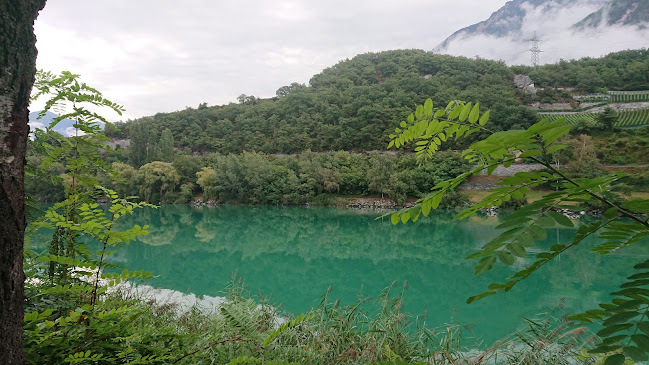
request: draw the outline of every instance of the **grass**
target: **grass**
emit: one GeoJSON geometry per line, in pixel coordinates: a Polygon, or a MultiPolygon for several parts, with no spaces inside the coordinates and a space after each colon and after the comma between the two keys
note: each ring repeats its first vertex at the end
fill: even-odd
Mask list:
{"type": "Polygon", "coordinates": [[[208,364],[432,364],[577,364],[591,362],[577,360],[591,341],[585,330],[576,330],[555,311],[527,321],[528,329],[506,337],[484,350],[464,340],[465,325],[447,324],[432,328],[425,325],[426,318],[412,316],[402,311],[402,301],[408,285],[394,282],[379,293],[375,299],[362,297],[349,306],[329,298],[329,290],[322,296],[318,306],[297,317],[281,313],[262,296],[252,297],[239,280],[234,279],[224,294],[227,298],[216,310],[196,307],[183,311],[176,305],[136,296],[129,290],[118,290],[104,296],[94,309],[83,305],[83,316],[73,321],[61,319],[80,310],[39,316],[29,315],[25,334],[26,352],[32,363],[61,363],[63,359],[69,363],[208,364]],[[74,342],[66,342],[66,338],[75,338],[74,342]]]}

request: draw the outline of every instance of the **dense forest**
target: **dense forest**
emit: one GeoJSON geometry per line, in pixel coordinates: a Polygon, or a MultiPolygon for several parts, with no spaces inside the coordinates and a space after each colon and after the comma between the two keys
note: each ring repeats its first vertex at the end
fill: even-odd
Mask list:
{"type": "Polygon", "coordinates": [[[643,50],[617,52],[598,59],[588,58],[545,65],[535,69],[521,66],[509,67],[503,62],[436,54],[419,50],[399,50],[362,54],[326,69],[311,78],[308,86],[295,83],[278,88],[276,97],[265,99],[241,94],[238,104],[208,107],[204,102],[195,109],[190,108],[172,113],[159,113],[153,116],[116,124],[117,130],[107,130],[107,136],[118,138],[130,138],[141,147],[151,138],[146,133],[159,133],[166,128],[172,132],[177,149],[190,149],[194,152],[240,153],[246,151],[289,154],[304,151],[330,151],[335,150],[358,151],[383,150],[387,144],[387,135],[417,104],[430,97],[436,105],[446,105],[451,99],[479,101],[483,107],[491,110],[495,128],[501,130],[526,127],[538,120],[537,114],[525,107],[531,98],[513,86],[514,74],[527,74],[541,87],[574,87],[590,92],[602,87],[614,90],[630,90],[649,89],[649,51],[643,50]]]}
{"type": "MultiPolygon", "coordinates": [[[[264,99],[242,94],[236,103],[211,107],[202,102],[198,107],[114,124],[106,129],[105,134],[113,140],[113,148],[102,152],[102,158],[122,177],[116,182],[98,170],[98,180],[126,196],[138,196],[149,202],[188,203],[201,193],[204,200],[248,204],[331,204],[333,195],[389,197],[403,203],[408,196],[421,196],[442,179],[464,171],[468,168],[456,152],[483,135],[478,133],[458,143],[452,140],[444,144],[448,151],[435,157],[434,163],[421,166],[405,150],[395,154],[371,152],[386,149],[389,134],[410,112],[416,104],[429,97],[439,107],[454,99],[480,102],[482,108],[491,110],[491,131],[526,128],[540,119],[538,113],[526,106],[536,99],[560,99],[564,96],[553,87],[576,88],[576,93],[622,89],[649,89],[649,50],[621,51],[598,59],[586,58],[533,68],[520,66],[509,67],[502,62],[436,54],[416,49],[362,54],[337,64],[312,77],[308,86],[296,83],[278,88],[276,97],[264,99]],[[542,90],[535,97],[514,86],[514,74],[528,74],[542,90]]],[[[635,147],[647,143],[646,131],[604,133],[579,127],[574,132],[598,135],[586,147],[583,136],[569,143],[574,146],[560,157],[580,170],[587,164],[640,162],[645,160],[635,147]]],[[[31,197],[42,201],[57,201],[63,198],[64,171],[62,164],[52,163],[46,172],[36,173],[26,184],[31,197]]],[[[40,133],[32,143],[31,165],[38,166],[46,157],[40,145],[51,143],[40,133]]],[[[627,180],[632,184],[645,186],[648,179],[642,173],[627,180]]]]}

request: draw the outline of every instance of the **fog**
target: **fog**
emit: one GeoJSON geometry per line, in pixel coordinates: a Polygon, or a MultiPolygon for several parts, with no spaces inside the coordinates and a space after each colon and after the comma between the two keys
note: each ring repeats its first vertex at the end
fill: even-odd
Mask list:
{"type": "Polygon", "coordinates": [[[573,30],[571,26],[599,8],[599,4],[589,3],[579,5],[566,8],[553,7],[549,8],[525,6],[526,14],[523,20],[521,30],[507,37],[498,38],[493,36],[460,34],[448,44],[445,50],[435,50],[441,53],[471,57],[477,56],[490,59],[502,60],[509,64],[531,64],[531,52],[532,44],[531,40],[535,31],[540,41],[539,47],[542,51],[538,59],[541,64],[554,63],[562,59],[570,59],[586,57],[597,57],[621,50],[645,48],[649,46],[649,29],[641,29],[635,26],[607,26],[605,18],[597,28],[580,31],[573,30]]]}

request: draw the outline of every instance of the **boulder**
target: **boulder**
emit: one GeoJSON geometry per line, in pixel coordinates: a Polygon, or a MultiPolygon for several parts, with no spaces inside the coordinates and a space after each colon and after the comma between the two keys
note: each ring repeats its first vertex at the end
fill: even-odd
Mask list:
{"type": "Polygon", "coordinates": [[[528,76],[519,74],[514,76],[514,81],[513,81],[515,86],[520,89],[527,89],[530,87],[534,88],[534,83],[532,79],[528,76]]]}

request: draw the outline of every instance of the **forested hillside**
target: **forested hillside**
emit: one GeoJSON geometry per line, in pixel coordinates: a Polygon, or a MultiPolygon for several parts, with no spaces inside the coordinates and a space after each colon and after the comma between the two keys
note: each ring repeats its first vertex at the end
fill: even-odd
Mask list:
{"type": "Polygon", "coordinates": [[[371,54],[363,54],[324,70],[311,79],[309,87],[297,84],[281,87],[273,99],[263,99],[242,95],[238,104],[190,109],[143,118],[119,126],[122,131],[110,135],[143,139],[131,126],[145,123],[145,131],[160,131],[167,127],[172,131],[178,148],[187,148],[203,152],[238,153],[245,150],[269,153],[294,153],[302,151],[352,150],[359,151],[384,149],[387,144],[387,131],[395,126],[418,103],[430,96],[438,105],[454,99],[480,100],[487,107],[492,108],[497,119],[506,127],[519,123],[525,125],[535,121],[535,115],[524,108],[516,95],[511,83],[514,73],[503,63],[433,54],[418,50],[401,50],[371,54]]]}
{"type": "Polygon", "coordinates": [[[613,53],[601,58],[584,58],[579,60],[561,61],[557,63],[544,65],[536,69],[525,66],[516,66],[512,67],[513,72],[529,75],[535,82],[537,86],[546,88],[557,87],[574,87],[586,92],[595,91],[599,88],[604,88],[610,90],[649,90],[649,49],[643,49],[639,50],[631,50],[613,53]]]}
{"type": "Polygon", "coordinates": [[[430,97],[437,106],[455,99],[480,101],[483,107],[491,109],[495,128],[505,129],[525,127],[537,121],[537,115],[524,107],[531,99],[513,86],[513,76],[518,73],[529,74],[538,85],[546,87],[560,86],[581,88],[585,90],[601,87],[612,89],[649,89],[649,50],[619,52],[599,59],[584,59],[543,66],[536,70],[528,67],[509,67],[502,62],[435,54],[419,50],[399,50],[363,54],[337,64],[312,77],[308,86],[296,83],[278,88],[277,97],[262,99],[247,95],[240,95],[238,104],[209,107],[202,103],[197,109],[188,108],[174,113],[160,113],[153,116],[116,124],[120,131],[107,131],[108,136],[135,139],[141,145],[152,138],[149,133],[159,133],[166,128],[171,130],[178,149],[188,148],[195,152],[239,153],[245,151],[289,154],[307,150],[316,151],[342,150],[363,151],[382,149],[387,145],[387,135],[415,105],[430,97]]]}
{"type": "MultiPolygon", "coordinates": [[[[442,55],[415,50],[400,50],[359,56],[339,63],[314,76],[308,86],[295,83],[278,88],[276,97],[264,99],[242,94],[238,103],[210,107],[203,103],[196,109],[165,113],[117,124],[115,129],[105,130],[116,149],[103,151],[103,162],[110,163],[123,179],[115,183],[104,177],[105,172],[98,171],[98,179],[124,196],[135,195],[150,202],[187,203],[200,193],[204,199],[249,204],[279,204],[330,203],[333,195],[381,195],[403,202],[407,196],[419,196],[429,190],[440,177],[466,169],[457,152],[445,154],[430,168],[417,167],[413,157],[407,154],[387,155],[365,152],[386,149],[389,135],[419,102],[431,96],[436,105],[444,107],[449,100],[480,101],[482,110],[491,109],[491,131],[525,128],[541,118],[539,112],[528,107],[529,103],[561,100],[579,104],[575,94],[612,89],[649,89],[649,52],[645,50],[620,52],[600,59],[585,59],[544,66],[537,69],[519,66],[509,67],[500,62],[442,55]],[[516,87],[513,82],[515,74],[528,74],[537,85],[545,86],[534,95],[516,87]],[[577,88],[569,93],[553,87],[577,88]]],[[[589,117],[592,123],[576,126],[575,133],[598,134],[591,144],[599,146],[585,165],[642,163],[646,157],[632,158],[633,153],[621,155],[615,151],[636,151],[637,144],[646,142],[645,131],[620,132],[613,147],[610,132],[599,125],[601,117],[622,118],[622,113],[609,112],[601,114],[573,114],[569,117],[589,117]]],[[[60,163],[49,163],[45,174],[28,179],[27,189],[35,200],[56,201],[62,198],[66,172],[60,163]]],[[[40,146],[51,138],[37,133],[28,159],[31,165],[37,166],[48,161],[40,146]]],[[[477,133],[459,144],[449,140],[443,147],[452,150],[460,150],[481,135],[477,133]]],[[[633,180],[633,185],[646,186],[648,181],[642,173],[633,180]]],[[[569,154],[562,157],[567,161],[584,161],[569,154]]],[[[576,138],[570,145],[583,146],[583,139],[576,138]]]]}

